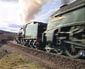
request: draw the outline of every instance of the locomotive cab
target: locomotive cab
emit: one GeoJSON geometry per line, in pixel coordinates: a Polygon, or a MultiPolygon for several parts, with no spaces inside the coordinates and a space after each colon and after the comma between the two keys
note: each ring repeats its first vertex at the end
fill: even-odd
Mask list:
{"type": "Polygon", "coordinates": [[[70,4],[60,8],[59,10],[52,15],[48,23],[47,29],[44,33],[44,35],[46,38],[46,46],[45,48],[47,52],[54,52],[58,54],[62,54],[63,52],[70,56],[71,57],[75,58],[80,56],[82,52],[83,53],[84,52],[85,54],[85,4],[84,0],[78,0],[70,4]]]}

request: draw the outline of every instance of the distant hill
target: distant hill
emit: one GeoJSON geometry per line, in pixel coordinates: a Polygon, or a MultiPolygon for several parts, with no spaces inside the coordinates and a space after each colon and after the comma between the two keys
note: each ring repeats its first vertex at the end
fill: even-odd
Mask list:
{"type": "Polygon", "coordinates": [[[8,39],[15,38],[16,37],[16,33],[6,31],[0,30],[0,40],[4,39],[8,39]]]}
{"type": "Polygon", "coordinates": [[[17,34],[12,32],[0,30],[0,34],[17,34]]]}

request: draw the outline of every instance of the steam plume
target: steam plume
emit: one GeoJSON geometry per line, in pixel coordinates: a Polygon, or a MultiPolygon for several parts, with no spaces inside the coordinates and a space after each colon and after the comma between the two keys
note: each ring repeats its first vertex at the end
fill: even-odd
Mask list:
{"type": "Polygon", "coordinates": [[[34,18],[35,14],[36,14],[40,11],[42,6],[47,3],[48,0],[19,0],[20,5],[22,13],[21,11],[21,21],[22,19],[24,23],[26,23],[30,21],[34,18]]]}

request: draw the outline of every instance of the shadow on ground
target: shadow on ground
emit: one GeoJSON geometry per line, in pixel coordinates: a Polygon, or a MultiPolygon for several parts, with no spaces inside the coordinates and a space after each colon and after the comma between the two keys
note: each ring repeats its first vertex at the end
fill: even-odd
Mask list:
{"type": "Polygon", "coordinates": [[[6,44],[7,44],[7,40],[0,40],[0,47],[1,47],[6,44]]]}

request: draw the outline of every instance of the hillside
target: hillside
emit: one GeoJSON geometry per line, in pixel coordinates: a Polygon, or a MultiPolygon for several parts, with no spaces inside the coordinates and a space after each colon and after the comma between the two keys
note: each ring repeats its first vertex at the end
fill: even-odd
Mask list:
{"type": "Polygon", "coordinates": [[[0,31],[0,43],[4,40],[11,40],[15,38],[16,34],[16,33],[9,32],[1,30],[0,31]]]}

